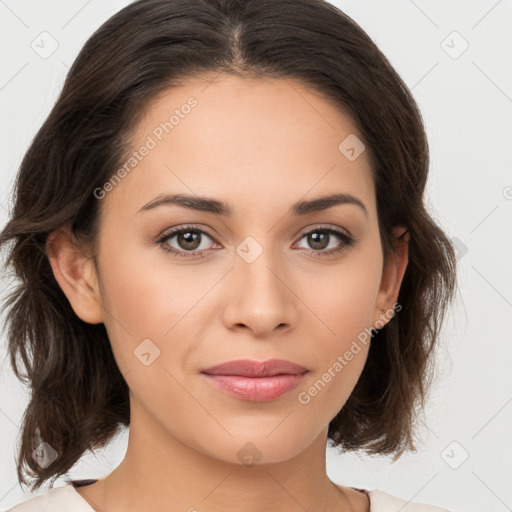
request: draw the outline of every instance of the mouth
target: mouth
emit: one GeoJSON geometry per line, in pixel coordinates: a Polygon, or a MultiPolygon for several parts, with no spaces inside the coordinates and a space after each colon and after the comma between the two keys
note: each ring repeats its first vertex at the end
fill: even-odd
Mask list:
{"type": "Polygon", "coordinates": [[[246,360],[237,360],[225,362],[215,366],[202,370],[202,372],[211,375],[234,375],[248,377],[270,377],[280,375],[298,375],[309,371],[306,367],[285,360],[277,359],[271,359],[266,361],[246,360]]]}
{"type": "Polygon", "coordinates": [[[304,379],[309,370],[302,366],[289,361],[272,359],[267,361],[241,360],[231,361],[206,369],[201,372],[216,389],[231,396],[248,401],[265,402],[275,400],[289,392],[300,384],[304,379]]]}

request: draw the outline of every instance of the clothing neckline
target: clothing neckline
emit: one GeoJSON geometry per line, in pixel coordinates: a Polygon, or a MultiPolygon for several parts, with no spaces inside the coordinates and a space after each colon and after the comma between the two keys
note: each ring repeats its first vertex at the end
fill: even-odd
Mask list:
{"type": "MultiPolygon", "coordinates": [[[[71,488],[80,499],[90,507],[92,508],[91,506],[76,490],[77,487],[82,487],[90,485],[98,481],[95,479],[81,479],[79,480],[67,480],[68,485],[71,485],[71,488]]],[[[349,487],[352,489],[366,495],[370,501],[370,491],[366,489],[362,489],[353,487],[349,487]]]]}
{"type": "MultiPolygon", "coordinates": [[[[68,483],[71,483],[76,489],[76,487],[80,487],[90,485],[98,481],[96,480],[98,479],[82,479],[80,480],[68,480],[68,483]]],[[[352,489],[362,493],[367,494],[369,493],[369,490],[365,489],[361,489],[353,487],[351,487],[352,489]]]]}
{"type": "Polygon", "coordinates": [[[80,487],[90,485],[96,482],[98,480],[96,479],[82,479],[80,480],[68,480],[68,483],[71,483],[76,489],[76,487],[80,487]]]}

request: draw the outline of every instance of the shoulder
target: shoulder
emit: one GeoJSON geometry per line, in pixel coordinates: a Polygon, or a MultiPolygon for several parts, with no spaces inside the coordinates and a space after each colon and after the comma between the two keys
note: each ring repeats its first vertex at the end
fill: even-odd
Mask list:
{"type": "Polygon", "coordinates": [[[412,502],[392,495],[380,490],[376,489],[372,491],[367,491],[370,501],[370,512],[449,512],[453,512],[446,509],[431,505],[412,502]]]}
{"type": "Polygon", "coordinates": [[[88,505],[76,491],[71,482],[61,487],[49,489],[46,493],[40,495],[29,499],[11,508],[6,512],[69,512],[71,509],[74,512],[90,512],[94,510],[88,505]]]}

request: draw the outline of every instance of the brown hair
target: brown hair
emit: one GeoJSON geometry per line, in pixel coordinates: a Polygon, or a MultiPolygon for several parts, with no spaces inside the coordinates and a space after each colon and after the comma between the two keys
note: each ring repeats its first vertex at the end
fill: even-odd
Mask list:
{"type": "Polygon", "coordinates": [[[0,247],[12,241],[5,267],[12,266],[17,279],[5,301],[10,361],[18,378],[30,386],[31,397],[23,418],[17,473],[20,483],[27,483],[23,473],[35,477],[34,490],[47,480],[65,474],[87,450],[104,446],[120,427],[129,425],[129,390],[116,364],[104,324],[90,325],[77,317],[55,279],[45,249],[47,237],[54,229],[69,223],[77,240],[94,243],[101,211],[93,191],[109,180],[129,149],[130,137],[141,115],[158,93],[200,73],[230,72],[249,77],[291,78],[302,82],[349,114],[358,128],[371,157],[384,262],[388,261],[392,246],[391,227],[405,225],[409,234],[409,260],[398,298],[402,311],[374,334],[366,365],[349,399],[329,425],[328,438],[343,450],[365,449],[369,454],[396,454],[395,460],[407,449],[414,449],[413,422],[418,401],[423,407],[431,379],[431,361],[446,310],[455,290],[456,255],[449,239],[426,211],[423,197],[429,165],[428,145],[421,115],[410,91],[379,49],[358,24],[334,6],[322,0],[143,0],[134,2],[110,18],[89,38],[69,71],[59,98],[23,158],[15,184],[12,216],[0,235],[0,247]],[[41,439],[58,452],[58,458],[44,468],[31,455],[41,439]],[[19,371],[19,356],[26,372],[19,371]]]}

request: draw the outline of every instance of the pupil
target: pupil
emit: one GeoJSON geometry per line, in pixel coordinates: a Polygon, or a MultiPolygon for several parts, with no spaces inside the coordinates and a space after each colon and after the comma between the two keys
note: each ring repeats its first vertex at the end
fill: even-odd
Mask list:
{"type": "Polygon", "coordinates": [[[325,243],[327,239],[328,238],[326,233],[318,232],[312,233],[314,234],[309,235],[309,241],[312,247],[316,248],[317,249],[323,249],[328,245],[325,243]],[[323,236],[323,242],[321,239],[323,236]]]}
{"type": "Polygon", "coordinates": [[[179,243],[182,248],[189,249],[195,249],[198,247],[199,233],[188,231],[190,232],[181,233],[179,236],[179,243]]]}

